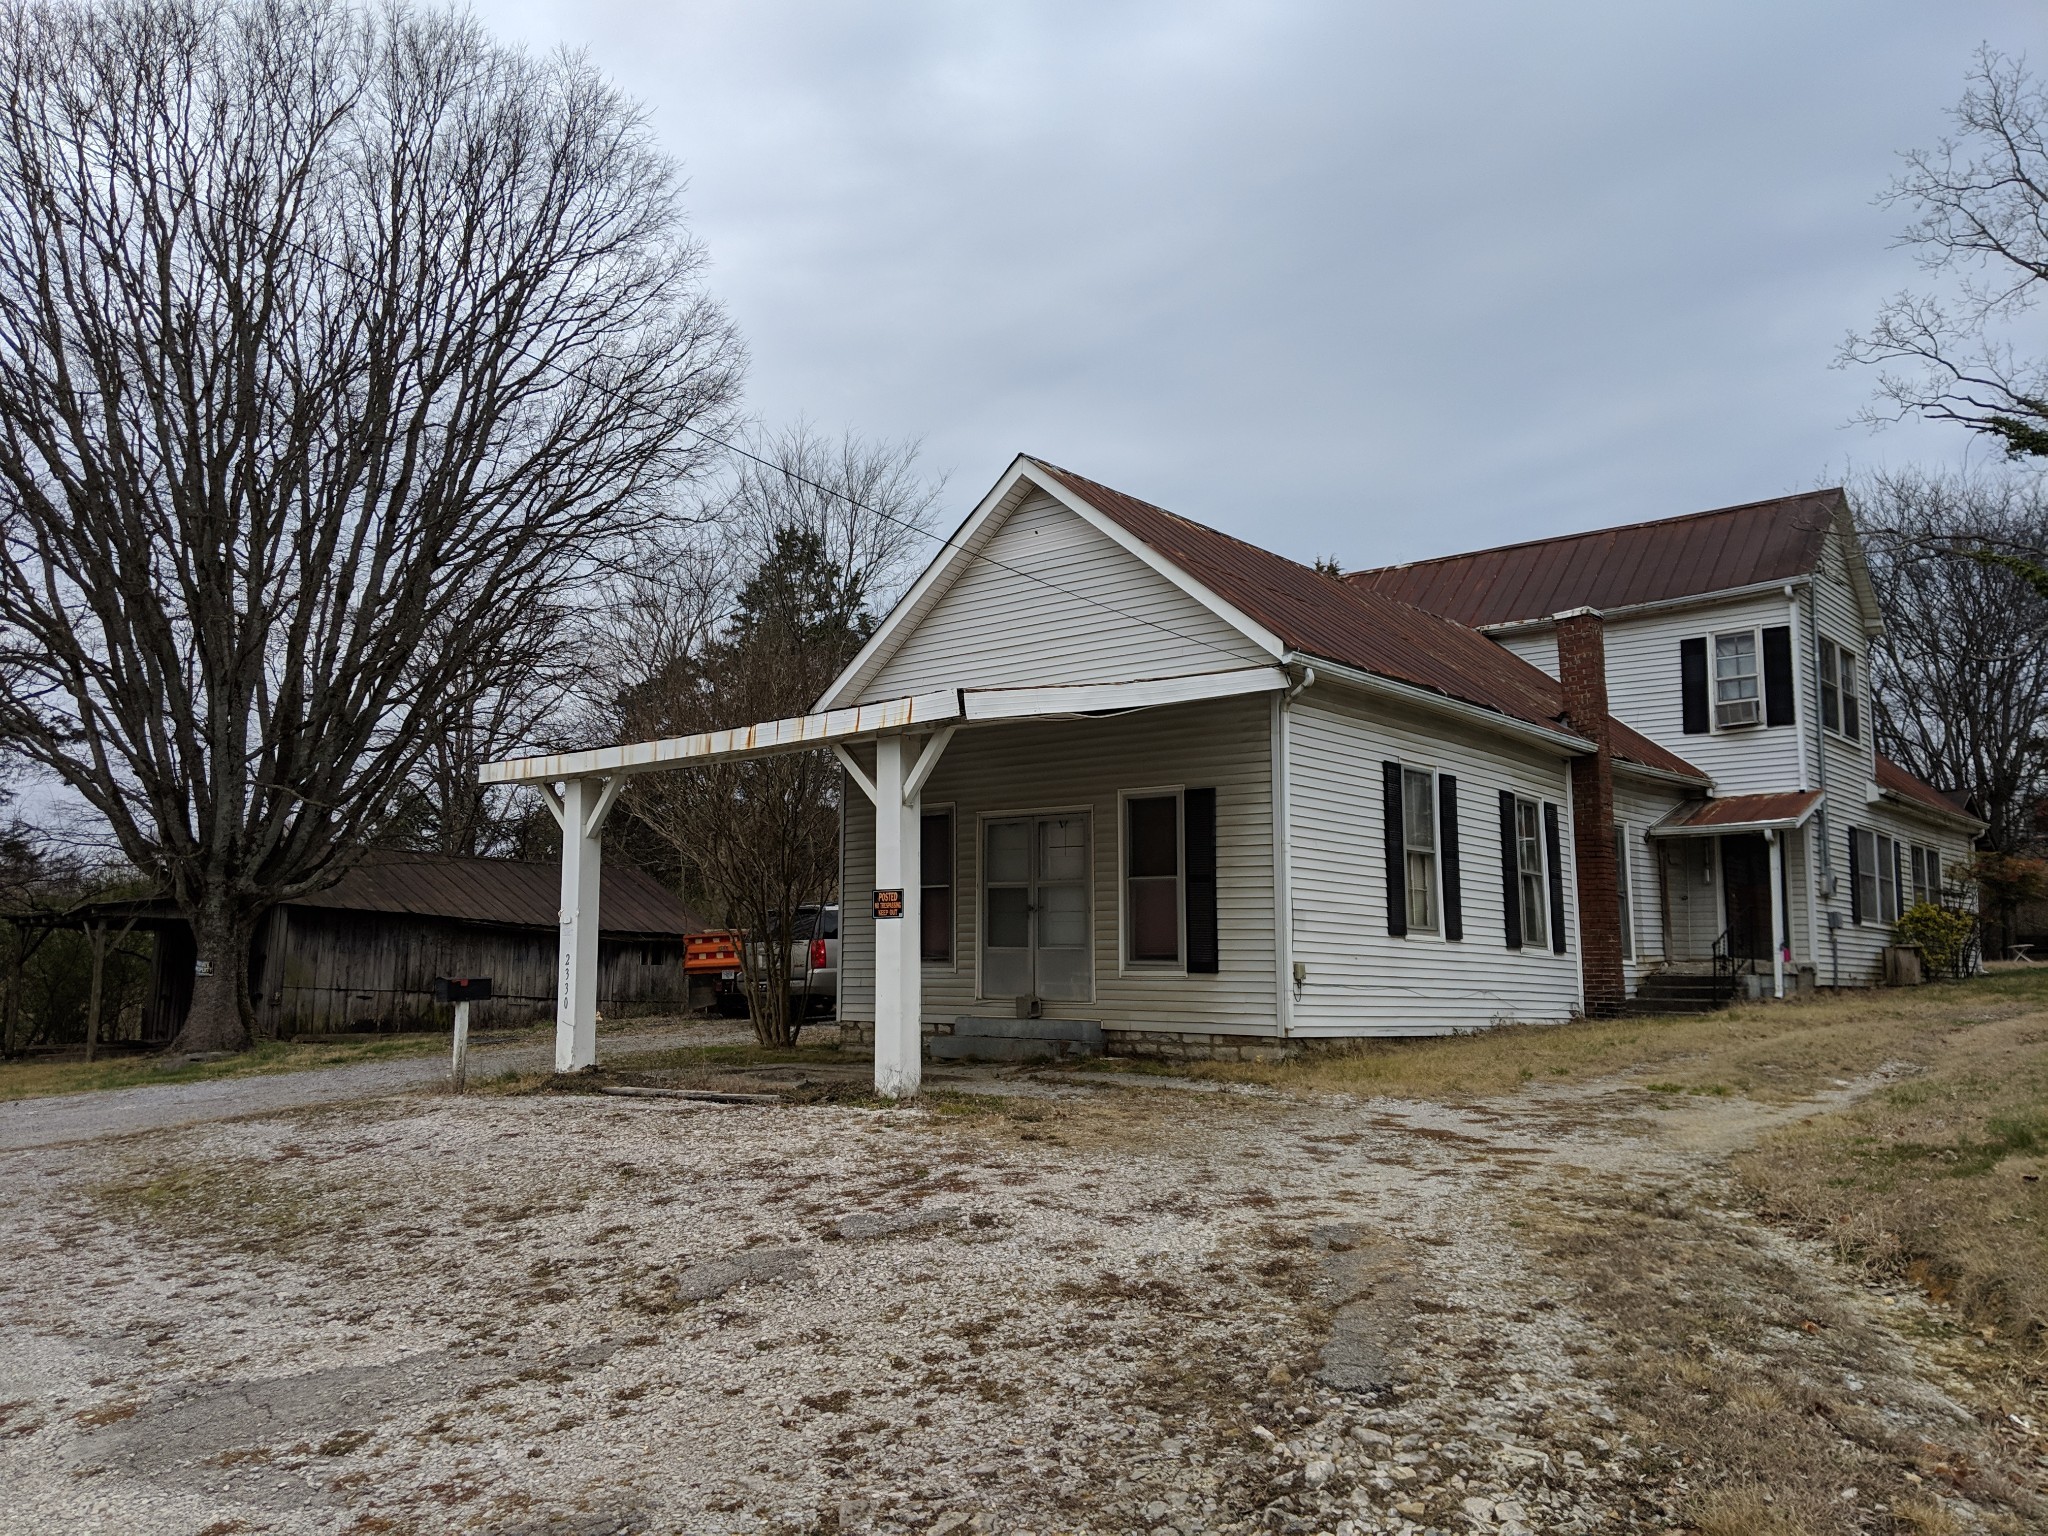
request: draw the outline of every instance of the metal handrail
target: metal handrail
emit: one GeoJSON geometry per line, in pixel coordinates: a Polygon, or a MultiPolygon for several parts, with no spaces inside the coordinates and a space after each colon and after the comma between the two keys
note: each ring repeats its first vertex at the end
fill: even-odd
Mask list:
{"type": "Polygon", "coordinates": [[[1736,957],[1732,952],[1732,928],[1724,929],[1713,942],[1712,955],[1715,977],[1731,980],[1740,975],[1757,973],[1757,962],[1753,956],[1736,957]]]}

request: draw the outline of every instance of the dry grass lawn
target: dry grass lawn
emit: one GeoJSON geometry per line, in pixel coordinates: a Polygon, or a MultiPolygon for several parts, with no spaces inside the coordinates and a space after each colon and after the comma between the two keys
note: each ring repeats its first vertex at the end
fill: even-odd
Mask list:
{"type": "Polygon", "coordinates": [[[1914,1057],[1924,1072],[1871,1095],[1854,1108],[1775,1135],[1737,1161],[1764,1212],[1831,1240],[1842,1255],[1888,1277],[1910,1277],[1938,1300],[1952,1302],[1973,1327],[2013,1341],[2039,1362],[2048,1349],[2048,1073],[2048,1015],[2030,1010],[1929,1039],[1914,1057]]]}
{"type": "Polygon", "coordinates": [[[445,1052],[450,1047],[446,1034],[378,1034],[303,1042],[265,1041],[250,1051],[222,1059],[195,1061],[151,1055],[106,1056],[90,1063],[80,1059],[29,1061],[0,1061],[0,1100],[14,1100],[163,1083],[180,1083],[305,1070],[445,1052]]]}
{"type": "Polygon", "coordinates": [[[1273,1064],[1201,1064],[1178,1069],[1199,1076],[1261,1082],[1281,1087],[1417,1099],[1458,1099],[1504,1095],[1535,1083],[1582,1083],[1620,1073],[1648,1073],[1689,1092],[1733,1092],[1768,1101],[1788,1101],[1895,1060],[1933,1066],[1945,1041],[1985,1024],[2048,1011],[2048,965],[2037,974],[2019,971],[1915,990],[1849,993],[1781,1004],[1756,1004],[1710,1014],[1581,1021],[1555,1026],[1514,1026],[1460,1035],[1369,1042],[1273,1064]]]}

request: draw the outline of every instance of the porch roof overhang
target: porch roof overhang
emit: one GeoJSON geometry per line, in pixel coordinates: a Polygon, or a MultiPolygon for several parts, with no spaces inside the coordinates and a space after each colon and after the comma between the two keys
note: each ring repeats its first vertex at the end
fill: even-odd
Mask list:
{"type": "Polygon", "coordinates": [[[1752,794],[1710,798],[1686,802],[1648,830],[1650,837],[1704,836],[1789,829],[1804,825],[1822,801],[1820,790],[1796,792],[1752,794]]]}
{"type": "Polygon", "coordinates": [[[1285,668],[1276,665],[1118,682],[991,688],[943,689],[743,727],[579,751],[510,759],[485,765],[479,774],[483,784],[550,784],[573,779],[612,778],[840,746],[891,735],[911,735],[980,724],[1109,716],[1145,708],[1282,690],[1292,682],[1285,668]]]}

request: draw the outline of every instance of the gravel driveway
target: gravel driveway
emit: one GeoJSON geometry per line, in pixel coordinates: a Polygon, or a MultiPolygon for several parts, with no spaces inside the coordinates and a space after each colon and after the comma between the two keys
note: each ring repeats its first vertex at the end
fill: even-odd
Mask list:
{"type": "MultiPolygon", "coordinates": [[[[0,1152],[52,1146],[349,1100],[372,1098],[446,1083],[449,1071],[448,1057],[438,1054],[289,1072],[157,1085],[0,1102],[0,1152]]],[[[751,1038],[746,1031],[722,1022],[680,1022],[600,1036],[599,1057],[670,1046],[739,1043],[751,1038]]],[[[475,1048],[471,1054],[471,1076],[540,1069],[553,1062],[553,1039],[546,1037],[475,1048]]]]}
{"type": "Polygon", "coordinates": [[[1625,1532],[2016,1532],[2040,1509],[1999,1467],[2038,1482],[1931,1344],[1943,1324],[1917,1293],[1863,1286],[1817,1246],[1766,1231],[1730,1197],[1723,1152],[1846,1096],[1785,1109],[1727,1100],[1672,1101],[1623,1082],[1457,1106],[1337,1097],[1169,1092],[1067,1078],[1043,1098],[972,1096],[897,1109],[558,1096],[387,1097],[0,1156],[0,1531],[130,1533],[846,1536],[850,1533],[1444,1536],[1625,1532]],[[1649,1349],[1666,1375],[1751,1349],[1824,1407],[1794,1417],[1843,1461],[1822,1522],[1687,1519],[1707,1489],[1698,1447],[1668,1438],[1613,1361],[1649,1349]],[[1944,1478],[1926,1523],[1911,1524],[1894,1441],[1944,1478]],[[1606,1230],[1683,1236],[1696,1258],[1640,1265],[1606,1230]],[[1627,1331],[1599,1291],[1627,1283],[1627,1331]]]}

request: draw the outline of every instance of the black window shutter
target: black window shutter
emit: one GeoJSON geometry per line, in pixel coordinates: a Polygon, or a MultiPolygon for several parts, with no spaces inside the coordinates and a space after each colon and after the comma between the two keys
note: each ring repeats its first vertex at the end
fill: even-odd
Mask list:
{"type": "Polygon", "coordinates": [[[1555,804],[1546,802],[1543,811],[1549,879],[1549,899],[1553,951],[1561,955],[1567,951],[1564,917],[1564,893],[1558,808],[1555,804]]]}
{"type": "Polygon", "coordinates": [[[1441,774],[1436,778],[1439,801],[1439,861],[1444,938],[1451,941],[1462,940],[1462,893],[1458,835],[1457,782],[1454,776],[1441,774]]]}
{"type": "Polygon", "coordinates": [[[1707,642],[1703,636],[1681,640],[1682,726],[1683,734],[1704,734],[1710,731],[1707,656],[1707,642]]]}
{"type": "Polygon", "coordinates": [[[1385,875],[1387,910],[1387,932],[1393,936],[1406,936],[1405,855],[1402,764],[1394,761],[1383,761],[1383,780],[1385,875]]]}
{"type": "Polygon", "coordinates": [[[1773,626],[1762,630],[1762,661],[1765,720],[1767,727],[1790,726],[1795,720],[1791,635],[1790,626],[1773,626]]]}
{"type": "Polygon", "coordinates": [[[1524,945],[1521,915],[1516,813],[1516,799],[1512,792],[1503,789],[1499,794],[1501,865],[1503,892],[1505,937],[1506,948],[1518,950],[1524,945]]]}
{"type": "Polygon", "coordinates": [[[1188,954],[1186,970],[1191,974],[1216,974],[1219,969],[1216,828],[1216,790],[1212,788],[1189,788],[1183,795],[1183,819],[1186,919],[1188,954]]]}
{"type": "Polygon", "coordinates": [[[1860,881],[1860,861],[1858,855],[1858,830],[1852,826],[1847,831],[1849,884],[1850,888],[1850,921],[1859,925],[1863,920],[1860,881]]]}

